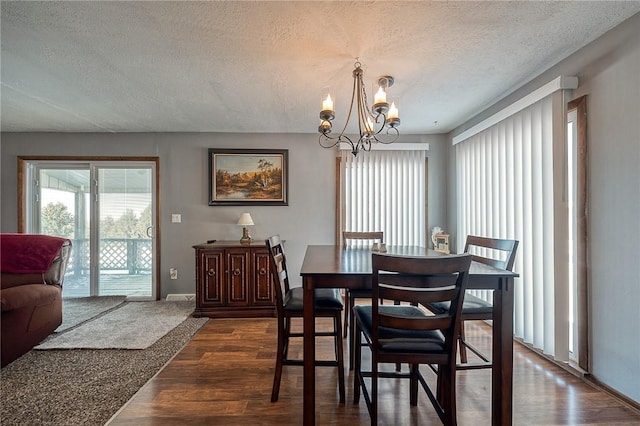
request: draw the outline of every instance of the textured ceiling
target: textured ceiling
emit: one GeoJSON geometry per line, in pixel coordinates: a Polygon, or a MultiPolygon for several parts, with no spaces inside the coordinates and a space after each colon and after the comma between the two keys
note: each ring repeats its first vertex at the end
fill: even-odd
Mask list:
{"type": "Polygon", "coordinates": [[[204,131],[223,132],[282,132],[311,133],[317,130],[322,91],[329,88],[337,98],[335,126],[343,127],[352,84],[351,74],[356,56],[362,61],[370,99],[374,80],[380,75],[393,75],[397,81],[388,94],[400,106],[401,133],[445,133],[639,11],[639,1],[551,2],[515,2],[493,1],[469,2],[239,2],[13,2],[1,1],[1,122],[3,131],[138,132],[204,131]]]}

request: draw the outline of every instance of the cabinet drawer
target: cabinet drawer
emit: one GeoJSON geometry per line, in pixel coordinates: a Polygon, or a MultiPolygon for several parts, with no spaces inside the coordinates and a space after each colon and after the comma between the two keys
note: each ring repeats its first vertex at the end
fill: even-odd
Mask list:
{"type": "Polygon", "coordinates": [[[248,305],[249,297],[248,293],[249,291],[249,251],[241,249],[229,249],[227,252],[227,265],[226,270],[228,287],[226,301],[229,306],[239,305],[244,306],[248,305]]]}
{"type": "Polygon", "coordinates": [[[223,262],[223,251],[216,251],[214,252],[202,252],[200,255],[200,261],[201,265],[200,270],[201,276],[200,280],[202,291],[198,300],[205,306],[223,306],[225,298],[223,282],[225,277],[223,262]]]}

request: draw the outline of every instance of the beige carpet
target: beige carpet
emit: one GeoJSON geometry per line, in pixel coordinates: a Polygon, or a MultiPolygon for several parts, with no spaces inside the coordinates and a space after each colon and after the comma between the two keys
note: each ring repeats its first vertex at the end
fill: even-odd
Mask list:
{"type": "Polygon", "coordinates": [[[63,317],[62,324],[54,331],[57,333],[63,332],[112,309],[125,302],[126,296],[91,296],[93,297],[71,298],[65,298],[62,302],[62,307],[63,317]]]}
{"type": "Polygon", "coordinates": [[[159,301],[151,302],[125,302],[103,315],[98,316],[76,327],[61,333],[56,333],[34,348],[38,350],[63,349],[143,349],[147,348],[190,316],[196,307],[194,301],[179,301],[173,302],[159,301]]]}

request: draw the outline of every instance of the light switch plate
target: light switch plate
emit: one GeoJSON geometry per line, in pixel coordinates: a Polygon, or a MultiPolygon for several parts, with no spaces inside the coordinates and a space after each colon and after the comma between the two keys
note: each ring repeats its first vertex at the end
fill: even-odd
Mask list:
{"type": "Polygon", "coordinates": [[[181,223],[181,214],[172,214],[171,220],[172,218],[172,223],[181,223]]]}

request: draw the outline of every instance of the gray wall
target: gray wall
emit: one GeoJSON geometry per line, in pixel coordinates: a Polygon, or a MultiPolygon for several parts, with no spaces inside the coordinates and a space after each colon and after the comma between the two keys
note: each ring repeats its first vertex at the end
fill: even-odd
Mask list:
{"type": "MultiPolygon", "coordinates": [[[[461,132],[559,75],[577,75],[581,83],[573,94],[574,98],[588,95],[588,238],[589,242],[590,334],[591,372],[596,379],[640,403],[640,13],[619,26],[541,75],[518,91],[455,130],[450,137],[461,132]]],[[[455,229],[455,156],[450,146],[448,215],[449,221],[455,229]]]]}
{"type": "MultiPolygon", "coordinates": [[[[160,283],[162,296],[172,293],[195,293],[195,263],[192,245],[202,243],[208,239],[237,240],[241,237],[241,230],[235,223],[242,212],[250,212],[256,225],[250,229],[254,239],[262,239],[278,232],[286,241],[289,266],[294,285],[300,285],[299,271],[307,244],[333,244],[335,228],[335,151],[321,148],[318,144],[316,135],[306,134],[142,133],[115,134],[41,133],[3,133],[1,141],[1,232],[17,232],[17,155],[127,156],[157,156],[160,160],[160,221],[161,265],[160,283]],[[208,177],[207,148],[256,148],[289,150],[289,205],[248,207],[236,206],[208,206],[208,177]],[[170,267],[178,268],[178,280],[169,280],[170,267]],[[182,223],[171,223],[171,213],[182,214],[182,223]]],[[[445,189],[447,144],[445,136],[403,135],[401,141],[429,143],[429,222],[442,226],[446,217],[445,189]]]]}

